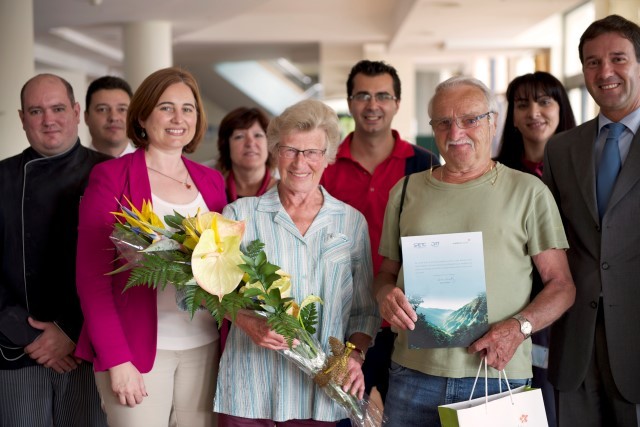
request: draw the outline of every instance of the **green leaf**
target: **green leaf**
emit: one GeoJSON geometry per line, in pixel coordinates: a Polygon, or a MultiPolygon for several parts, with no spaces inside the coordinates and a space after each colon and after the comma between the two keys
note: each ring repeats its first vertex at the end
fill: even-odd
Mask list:
{"type": "Polygon", "coordinates": [[[146,254],[144,258],[141,262],[141,265],[133,268],[123,292],[134,286],[147,286],[151,288],[159,288],[163,290],[168,283],[182,285],[192,278],[192,274],[188,265],[174,262],[163,258],[152,253],[146,254]]]}
{"type": "Polygon", "coordinates": [[[166,215],[164,216],[164,220],[168,227],[171,227],[177,229],[183,229],[182,221],[186,218],[174,210],[174,215],[166,215]]]}
{"type": "Polygon", "coordinates": [[[314,303],[305,306],[300,310],[299,319],[300,323],[305,330],[311,334],[316,332],[315,326],[318,321],[318,314],[316,306],[314,303]]]}
{"type": "Polygon", "coordinates": [[[265,293],[265,298],[264,302],[266,305],[274,307],[276,310],[280,308],[280,309],[284,310],[284,304],[283,304],[279,288],[273,288],[265,293]]]}
{"type": "Polygon", "coordinates": [[[256,239],[257,240],[251,241],[247,247],[246,252],[247,257],[252,258],[250,259],[255,259],[258,255],[263,249],[265,245],[261,241],[256,239]]]}
{"type": "Polygon", "coordinates": [[[244,272],[250,275],[251,276],[255,276],[255,267],[251,265],[247,264],[239,264],[238,267],[244,272]]]}
{"type": "Polygon", "coordinates": [[[285,312],[278,312],[280,313],[275,313],[268,318],[267,323],[271,329],[283,336],[291,349],[294,340],[298,337],[298,332],[301,328],[301,326],[296,319],[285,312]]]}
{"type": "Polygon", "coordinates": [[[181,244],[183,244],[187,237],[187,235],[183,233],[174,233],[171,237],[171,239],[175,240],[181,244]]]}
{"type": "Polygon", "coordinates": [[[197,300],[198,302],[196,303],[196,295],[201,288],[197,285],[187,285],[185,288],[185,295],[186,293],[185,303],[188,311],[192,319],[200,304],[200,299],[197,300]]]}
{"type": "Polygon", "coordinates": [[[260,296],[264,293],[263,292],[261,289],[255,288],[245,288],[244,292],[243,290],[243,295],[248,298],[252,298],[255,297],[260,296]]]}
{"type": "Polygon", "coordinates": [[[281,298],[280,301],[284,306],[287,306],[287,302],[288,303],[294,300],[292,297],[288,297],[286,298],[281,298]]]}
{"type": "Polygon", "coordinates": [[[259,270],[260,274],[262,274],[265,276],[277,275],[278,280],[282,276],[275,274],[280,268],[279,266],[266,262],[260,266],[259,270]]]}
{"type": "Polygon", "coordinates": [[[264,278],[265,288],[268,289],[270,288],[273,283],[281,278],[281,276],[277,274],[273,274],[269,275],[264,278]]]}
{"type": "Polygon", "coordinates": [[[234,322],[238,310],[245,308],[249,308],[254,309],[255,307],[252,299],[244,296],[238,293],[231,293],[224,296],[221,302],[221,305],[224,311],[223,316],[228,313],[234,322]]]}
{"type": "MultiPolygon", "coordinates": [[[[266,253],[265,255],[264,251],[260,251],[255,258],[255,265],[259,267],[261,267],[267,260],[266,253]]],[[[262,269],[258,270],[261,271],[261,270],[262,269]]]]}

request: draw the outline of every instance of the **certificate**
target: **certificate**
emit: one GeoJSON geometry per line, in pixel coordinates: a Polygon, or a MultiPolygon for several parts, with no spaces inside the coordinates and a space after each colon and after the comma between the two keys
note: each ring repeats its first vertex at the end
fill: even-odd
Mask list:
{"type": "Polygon", "coordinates": [[[426,348],[466,347],[482,336],[488,329],[488,317],[482,233],[477,232],[401,237],[405,294],[418,316],[415,329],[408,333],[409,349],[426,348]]]}

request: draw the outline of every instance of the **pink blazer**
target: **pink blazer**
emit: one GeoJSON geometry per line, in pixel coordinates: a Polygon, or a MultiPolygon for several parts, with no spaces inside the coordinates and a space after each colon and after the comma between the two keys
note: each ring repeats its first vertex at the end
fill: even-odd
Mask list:
{"type": "MultiPolygon", "coordinates": [[[[119,210],[116,199],[121,200],[126,207],[125,196],[137,207],[141,207],[143,199],[151,201],[151,192],[143,149],[139,149],[134,153],[99,164],[92,170],[87,188],[80,204],[77,255],[76,279],[78,293],[84,317],[84,324],[77,344],[76,355],[81,358],[93,362],[95,371],[103,371],[130,360],[140,372],[145,373],[151,370],[155,358],[157,342],[157,311],[156,290],[141,286],[122,293],[128,277],[127,272],[112,276],[104,275],[121,265],[112,263],[116,255],[113,243],[109,239],[115,219],[111,213],[119,210]]],[[[202,195],[210,211],[220,212],[226,204],[224,181],[221,173],[182,157],[184,162],[196,186],[202,195]]]]}

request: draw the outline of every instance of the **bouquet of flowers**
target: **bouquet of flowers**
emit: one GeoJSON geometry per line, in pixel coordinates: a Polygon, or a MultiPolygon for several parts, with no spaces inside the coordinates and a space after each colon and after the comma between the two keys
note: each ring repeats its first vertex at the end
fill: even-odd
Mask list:
{"type": "Polygon", "coordinates": [[[251,242],[244,253],[239,249],[245,226],[244,222],[230,220],[215,212],[199,213],[194,217],[185,217],[176,212],[164,217],[167,228],[154,212],[150,203],[145,201],[139,211],[128,200],[130,207],[120,205],[121,211],[113,213],[117,218],[111,238],[125,263],[110,274],[131,270],[125,290],[133,286],[144,286],[163,289],[170,284],[177,289],[180,306],[192,315],[199,309],[207,309],[220,324],[227,314],[234,320],[238,309],[249,309],[266,318],[270,328],[284,336],[290,347],[279,352],[314,379],[326,394],[347,410],[352,421],[357,427],[371,427],[383,425],[385,421],[380,410],[366,398],[360,400],[341,389],[347,374],[347,361],[353,345],[331,337],[330,344],[332,355],[328,356],[314,336],[318,315],[315,303],[323,303],[318,296],[309,295],[299,304],[291,298],[291,277],[277,266],[268,262],[263,243],[258,240],[251,242]]]}

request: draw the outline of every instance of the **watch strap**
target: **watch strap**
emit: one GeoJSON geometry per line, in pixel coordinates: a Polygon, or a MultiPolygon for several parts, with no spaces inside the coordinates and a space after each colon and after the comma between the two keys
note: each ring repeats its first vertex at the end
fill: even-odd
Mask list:
{"type": "Polygon", "coordinates": [[[353,350],[354,352],[358,353],[363,362],[365,361],[365,354],[363,350],[357,347],[354,347],[353,350]]]}
{"type": "Polygon", "coordinates": [[[529,338],[531,335],[532,330],[532,326],[528,319],[526,318],[522,315],[518,313],[519,314],[517,314],[511,317],[515,319],[520,323],[520,328],[521,334],[522,332],[525,337],[525,339],[529,338]],[[528,324],[529,328],[528,329],[530,330],[526,331],[525,324],[528,324]]]}

